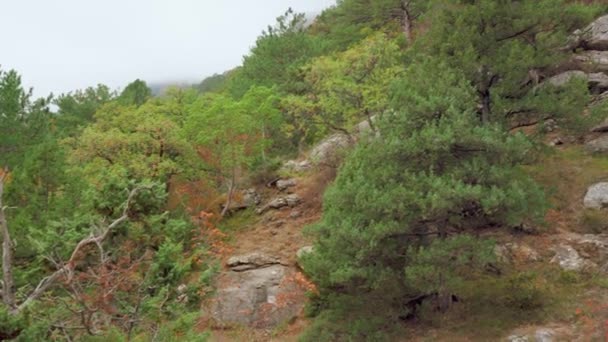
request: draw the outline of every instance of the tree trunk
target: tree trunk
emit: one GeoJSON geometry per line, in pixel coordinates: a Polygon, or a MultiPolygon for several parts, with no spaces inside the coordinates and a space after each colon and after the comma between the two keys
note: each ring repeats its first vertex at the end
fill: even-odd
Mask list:
{"type": "Polygon", "coordinates": [[[226,201],[221,213],[221,217],[225,217],[229,210],[231,204],[234,191],[236,186],[235,182],[236,176],[236,169],[233,169],[230,183],[226,201]]]}
{"type": "Polygon", "coordinates": [[[3,240],[2,245],[2,260],[3,280],[2,295],[4,304],[12,311],[16,309],[14,293],[13,292],[13,277],[12,270],[13,260],[11,239],[5,214],[5,208],[2,201],[5,180],[8,175],[8,170],[2,170],[0,176],[0,228],[2,231],[2,236],[3,240]]]}
{"type": "Polygon", "coordinates": [[[401,3],[401,7],[402,11],[403,19],[402,27],[404,35],[409,46],[412,42],[413,41],[412,32],[412,20],[409,5],[410,7],[410,1],[408,0],[403,0],[401,3]]]}

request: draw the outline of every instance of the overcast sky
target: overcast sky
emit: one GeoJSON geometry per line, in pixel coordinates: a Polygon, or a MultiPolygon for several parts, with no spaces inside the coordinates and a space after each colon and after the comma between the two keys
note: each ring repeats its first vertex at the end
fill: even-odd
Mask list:
{"type": "Polygon", "coordinates": [[[35,88],[35,95],[42,96],[52,92],[56,94],[102,83],[116,89],[137,78],[150,82],[167,81],[198,81],[211,74],[224,71],[239,65],[259,34],[290,6],[299,12],[317,12],[333,4],[335,0],[0,0],[0,65],[3,70],[16,69],[22,76],[24,84],[35,88]]]}

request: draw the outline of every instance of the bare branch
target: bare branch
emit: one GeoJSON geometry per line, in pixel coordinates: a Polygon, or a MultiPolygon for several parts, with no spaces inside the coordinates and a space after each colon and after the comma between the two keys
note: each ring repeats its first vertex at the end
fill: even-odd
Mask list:
{"type": "Polygon", "coordinates": [[[70,283],[72,279],[73,273],[79,253],[87,246],[92,244],[100,246],[112,230],[128,219],[128,212],[134,198],[139,191],[149,187],[139,187],[134,189],[130,192],[121,216],[113,221],[98,234],[91,233],[88,237],[81,240],[73,250],[69,259],[65,264],[50,275],[42,279],[31,294],[18,306],[14,309],[14,313],[18,313],[28,306],[31,302],[36,300],[60,279],[65,277],[66,282],[70,283]]]}

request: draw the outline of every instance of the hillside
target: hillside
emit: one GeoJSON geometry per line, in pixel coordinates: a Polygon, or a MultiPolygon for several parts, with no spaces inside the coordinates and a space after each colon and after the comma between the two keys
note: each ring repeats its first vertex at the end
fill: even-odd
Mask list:
{"type": "Polygon", "coordinates": [[[608,6],[602,1],[540,0],[496,1],[490,0],[342,0],[313,19],[289,9],[261,34],[240,67],[208,78],[194,86],[164,88],[137,79],[117,93],[102,85],[38,100],[22,84],[18,71],[0,69],[0,225],[2,257],[0,340],[39,341],[602,341],[608,337],[608,6]]]}

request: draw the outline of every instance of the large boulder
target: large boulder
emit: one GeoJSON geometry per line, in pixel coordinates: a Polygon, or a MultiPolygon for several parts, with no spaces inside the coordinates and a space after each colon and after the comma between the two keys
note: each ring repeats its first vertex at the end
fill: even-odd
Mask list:
{"type": "Polygon", "coordinates": [[[216,322],[223,325],[232,325],[237,324],[250,326],[258,328],[270,328],[275,327],[296,317],[303,308],[305,301],[305,290],[298,283],[293,281],[296,273],[287,267],[278,264],[240,272],[230,272],[224,275],[211,307],[211,313],[216,322]]]}
{"type": "Polygon", "coordinates": [[[310,160],[316,165],[335,165],[339,161],[342,151],[351,145],[352,139],[348,135],[341,133],[336,133],[326,138],[313,148],[310,154],[310,160]]]}
{"type": "Polygon", "coordinates": [[[608,182],[602,182],[593,185],[589,187],[586,194],[584,198],[584,207],[592,209],[600,209],[604,208],[608,206],[608,182]]]}
{"type": "Polygon", "coordinates": [[[583,79],[587,81],[591,90],[595,93],[600,93],[608,89],[608,75],[600,72],[594,73],[587,73],[583,71],[577,70],[570,70],[554,76],[548,79],[548,83],[555,86],[563,86],[571,80],[575,78],[579,78],[583,79]]]}
{"type": "Polygon", "coordinates": [[[585,28],[584,29],[575,31],[571,39],[574,47],[581,47],[587,50],[608,50],[608,14],[597,19],[585,28]]]}

